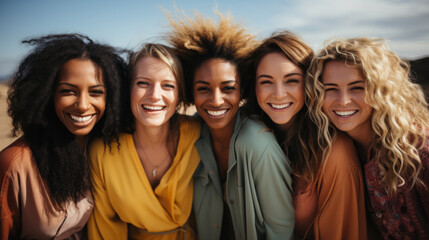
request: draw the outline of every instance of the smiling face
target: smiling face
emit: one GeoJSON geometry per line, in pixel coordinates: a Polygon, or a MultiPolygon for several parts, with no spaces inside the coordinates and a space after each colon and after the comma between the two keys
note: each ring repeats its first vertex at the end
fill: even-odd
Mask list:
{"type": "Polygon", "coordinates": [[[223,130],[227,129],[232,132],[234,127],[236,116],[241,98],[240,80],[234,65],[222,59],[210,59],[205,62],[195,71],[193,84],[194,86],[194,102],[199,115],[201,116],[211,130],[223,130]]]}
{"type": "Polygon", "coordinates": [[[300,110],[303,107],[305,99],[303,71],[281,53],[274,52],[276,53],[269,53],[263,57],[258,65],[256,72],[256,94],[258,103],[261,108],[270,118],[275,123],[281,125],[287,124],[300,110]]]}
{"type": "Polygon", "coordinates": [[[98,67],[90,60],[85,60],[73,59],[68,61],[62,66],[56,86],[54,96],[54,103],[56,114],[60,120],[71,133],[77,136],[84,136],[90,133],[96,123],[100,120],[104,113],[106,103],[105,99],[106,95],[106,89],[104,85],[102,73],[98,67]]]}
{"type": "Polygon", "coordinates": [[[331,61],[325,65],[322,79],[325,91],[323,110],[328,116],[330,120],[339,130],[347,132],[349,135],[353,136],[370,127],[370,122],[372,110],[372,107],[367,104],[365,100],[365,79],[357,68],[351,66],[347,66],[343,61],[331,61]]]}
{"type": "Polygon", "coordinates": [[[178,89],[176,80],[173,73],[167,64],[158,59],[151,57],[144,57],[136,62],[133,73],[131,89],[131,109],[136,119],[136,125],[139,125],[143,127],[161,127],[166,125],[175,112],[178,102],[178,89]]]}

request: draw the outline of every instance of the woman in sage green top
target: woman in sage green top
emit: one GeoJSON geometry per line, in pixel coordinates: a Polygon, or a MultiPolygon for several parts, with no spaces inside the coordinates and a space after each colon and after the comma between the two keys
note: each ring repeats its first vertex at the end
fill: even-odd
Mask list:
{"type": "Polygon", "coordinates": [[[176,49],[184,67],[187,102],[195,104],[198,114],[204,122],[200,138],[195,144],[202,159],[194,175],[194,200],[193,207],[199,239],[292,239],[294,223],[294,210],[292,202],[292,183],[289,163],[273,135],[263,124],[249,119],[241,114],[239,107],[246,94],[244,79],[240,77],[240,63],[252,51],[255,41],[246,29],[219,14],[220,23],[198,16],[194,20],[190,19],[175,21],[170,18],[172,29],[168,40],[176,49]]]}

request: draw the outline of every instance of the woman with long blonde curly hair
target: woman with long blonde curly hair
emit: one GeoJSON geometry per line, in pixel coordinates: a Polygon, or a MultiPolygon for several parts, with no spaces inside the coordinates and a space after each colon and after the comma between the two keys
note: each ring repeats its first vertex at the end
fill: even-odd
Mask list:
{"type": "Polygon", "coordinates": [[[427,132],[429,125],[429,115],[428,106],[421,88],[410,80],[410,65],[389,49],[382,39],[354,38],[342,40],[331,40],[312,61],[309,78],[312,85],[315,100],[311,103],[316,112],[324,112],[331,122],[338,130],[346,132],[355,142],[360,155],[360,160],[363,168],[367,195],[368,211],[380,235],[387,239],[403,239],[407,237],[414,239],[429,239],[429,146],[427,140],[427,132]]]}
{"type": "Polygon", "coordinates": [[[178,53],[183,65],[188,99],[188,103],[195,104],[199,117],[204,121],[199,140],[195,144],[202,160],[194,175],[194,200],[193,207],[199,239],[291,239],[294,225],[294,210],[292,200],[292,182],[289,163],[272,133],[262,124],[243,115],[239,103],[247,97],[246,80],[241,72],[241,63],[253,49],[255,41],[253,36],[242,26],[233,22],[231,17],[225,17],[219,13],[220,19],[219,23],[196,14],[195,19],[187,18],[176,21],[170,18],[172,29],[168,39],[178,53]]]}

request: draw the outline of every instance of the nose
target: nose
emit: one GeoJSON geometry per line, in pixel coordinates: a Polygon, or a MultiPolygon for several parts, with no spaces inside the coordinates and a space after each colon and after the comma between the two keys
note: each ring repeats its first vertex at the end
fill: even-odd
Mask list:
{"type": "Polygon", "coordinates": [[[274,97],[278,98],[282,98],[286,96],[287,94],[287,92],[286,87],[281,84],[275,84],[274,86],[273,84],[274,90],[274,97]]]}
{"type": "Polygon", "coordinates": [[[162,89],[160,85],[154,84],[156,85],[153,85],[149,93],[150,97],[150,99],[156,101],[161,99],[161,93],[162,89]]]}
{"type": "Polygon", "coordinates": [[[351,101],[351,99],[349,93],[346,91],[341,91],[340,94],[339,99],[339,103],[344,106],[348,105],[351,101]]]}
{"type": "Polygon", "coordinates": [[[215,107],[219,107],[220,106],[224,103],[224,98],[223,100],[222,94],[220,89],[215,89],[213,92],[211,101],[213,106],[215,107]]]}
{"type": "Polygon", "coordinates": [[[87,111],[90,107],[89,95],[86,93],[81,93],[78,98],[76,104],[77,102],[77,107],[79,110],[79,111],[83,113],[83,112],[87,111]]]}

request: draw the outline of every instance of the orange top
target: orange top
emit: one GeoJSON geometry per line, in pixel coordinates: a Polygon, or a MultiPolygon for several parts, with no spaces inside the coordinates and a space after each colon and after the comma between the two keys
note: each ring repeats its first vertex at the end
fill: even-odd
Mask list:
{"type": "Polygon", "coordinates": [[[75,203],[71,201],[64,203],[61,209],[51,198],[49,190],[41,176],[35,161],[34,160],[30,148],[21,137],[13,143],[0,152],[0,182],[1,186],[0,199],[0,239],[66,239],[68,238],[77,239],[86,237],[81,230],[84,228],[93,208],[93,201],[90,193],[84,198],[75,203]]]}
{"type": "Polygon", "coordinates": [[[294,199],[296,220],[295,225],[295,234],[301,239],[367,239],[364,192],[364,187],[360,165],[354,145],[351,139],[340,132],[332,144],[332,148],[328,157],[324,171],[314,184],[303,187],[301,187],[302,183],[298,178],[295,182],[294,199]]]}

